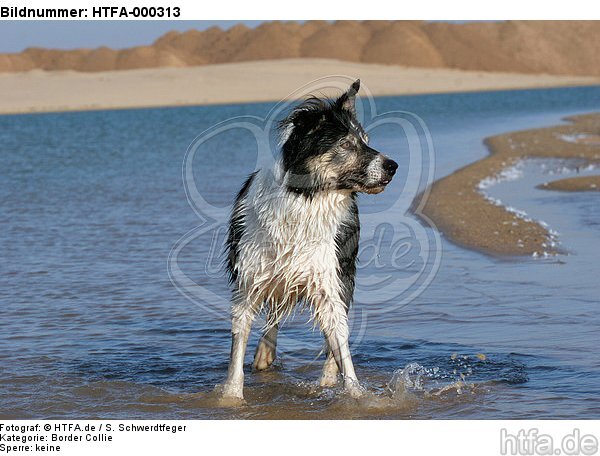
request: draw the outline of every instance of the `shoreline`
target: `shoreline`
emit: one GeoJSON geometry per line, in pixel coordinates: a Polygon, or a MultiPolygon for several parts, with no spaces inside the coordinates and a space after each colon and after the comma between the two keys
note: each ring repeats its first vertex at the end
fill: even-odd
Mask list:
{"type": "MultiPolygon", "coordinates": [[[[561,253],[552,230],[543,222],[531,219],[518,211],[492,199],[485,193],[485,189],[524,159],[533,158],[576,159],[587,164],[600,164],[600,144],[588,141],[568,141],[564,138],[597,136],[600,131],[600,112],[564,118],[568,124],[502,134],[486,138],[484,142],[490,151],[489,155],[433,183],[429,188],[427,200],[421,204],[422,195],[415,200],[413,211],[417,216],[429,219],[453,243],[490,255],[503,256],[546,256],[561,253]]],[[[574,178],[576,187],[600,180],[600,176],[588,176],[584,178],[574,178]]]]}
{"type": "MultiPolygon", "coordinates": [[[[325,75],[347,75],[353,78],[361,78],[364,87],[374,96],[414,95],[427,94],[599,85],[600,78],[583,76],[561,76],[542,74],[497,73],[448,69],[434,69],[348,62],[326,59],[290,59],[219,64],[179,68],[162,68],[86,73],[70,71],[49,71],[36,70],[20,73],[0,73],[0,114],[9,114],[193,106],[281,101],[298,88],[325,75]]],[[[346,83],[342,76],[336,81],[346,83]]]]}

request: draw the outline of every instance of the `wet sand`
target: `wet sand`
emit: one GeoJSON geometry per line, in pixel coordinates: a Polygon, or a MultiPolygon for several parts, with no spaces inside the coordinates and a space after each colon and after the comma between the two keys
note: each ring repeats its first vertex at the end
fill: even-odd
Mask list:
{"type": "Polygon", "coordinates": [[[390,65],[344,62],[336,60],[311,58],[304,59],[270,60],[207,65],[194,67],[139,69],[88,73],[69,71],[35,71],[0,74],[0,114],[15,113],[72,111],[129,108],[279,101],[306,84],[327,75],[345,75],[362,79],[364,90],[368,89],[374,96],[531,88],[588,85],[597,85],[600,81],[597,77],[469,71],[439,68],[419,68],[390,65]]]}
{"type": "Polygon", "coordinates": [[[595,175],[593,176],[586,176],[567,178],[548,182],[538,186],[537,188],[544,190],[562,191],[569,192],[596,191],[600,191],[600,175],[595,175]]]}
{"type": "MultiPolygon", "coordinates": [[[[565,118],[568,124],[545,128],[521,131],[490,137],[484,141],[491,153],[488,157],[458,170],[452,174],[434,183],[429,189],[429,196],[422,207],[418,206],[422,199],[415,201],[415,212],[432,220],[448,239],[462,246],[493,255],[541,255],[558,253],[558,248],[548,227],[499,205],[485,195],[485,186],[491,183],[505,170],[509,169],[523,159],[534,158],[575,159],[584,164],[600,164],[600,146],[594,141],[588,139],[600,134],[600,113],[565,118]]],[[[600,176],[561,180],[553,184],[559,190],[581,188],[592,183],[600,183],[600,176]]]]}

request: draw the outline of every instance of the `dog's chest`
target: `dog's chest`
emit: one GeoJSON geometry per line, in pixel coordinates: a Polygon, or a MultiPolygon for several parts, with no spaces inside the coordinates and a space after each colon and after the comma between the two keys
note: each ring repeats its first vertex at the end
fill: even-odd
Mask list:
{"type": "Polygon", "coordinates": [[[310,294],[319,290],[336,287],[338,262],[337,257],[336,235],[340,226],[349,215],[349,211],[352,200],[348,194],[333,192],[316,196],[311,199],[293,193],[285,192],[274,198],[260,199],[248,213],[248,223],[244,269],[251,274],[250,282],[259,283],[270,289],[288,290],[295,289],[304,290],[310,294]]]}

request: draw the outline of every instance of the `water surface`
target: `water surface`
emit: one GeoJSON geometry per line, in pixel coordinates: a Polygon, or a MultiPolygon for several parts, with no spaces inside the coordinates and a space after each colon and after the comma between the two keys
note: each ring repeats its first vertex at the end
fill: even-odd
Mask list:
{"type": "MultiPolygon", "coordinates": [[[[407,305],[395,305],[396,288],[387,285],[374,290],[365,279],[358,289],[353,317],[353,351],[357,372],[368,392],[358,403],[335,389],[320,389],[316,384],[322,360],[320,336],[302,313],[282,329],[277,365],[265,373],[246,373],[246,405],[235,409],[221,407],[213,388],[225,378],[229,348],[229,323],[226,317],[227,283],[212,254],[215,242],[212,236],[199,236],[182,251],[179,264],[196,283],[216,296],[213,303],[193,303],[178,292],[169,279],[166,260],[177,239],[200,223],[186,199],[180,172],[185,151],[195,135],[219,121],[241,115],[266,116],[272,104],[237,105],[9,116],[0,116],[0,246],[2,253],[0,299],[0,418],[600,418],[599,301],[600,207],[595,193],[554,193],[534,189],[549,177],[541,164],[528,163],[520,180],[502,183],[487,190],[494,197],[550,224],[568,254],[548,259],[498,259],[460,248],[441,239],[441,264],[431,283],[407,305]]],[[[487,154],[482,138],[507,131],[553,125],[566,115],[600,110],[600,87],[377,98],[378,111],[401,110],[414,112],[425,120],[435,142],[435,177],[440,177],[487,154]]],[[[195,180],[201,194],[215,207],[227,207],[257,157],[249,134],[241,131],[207,143],[206,150],[195,165],[195,180]]],[[[402,195],[403,171],[381,195],[361,197],[360,210],[369,221],[396,226],[402,215],[388,211],[402,195]]],[[[403,139],[385,128],[372,133],[373,144],[408,168],[403,139]]],[[[406,274],[421,266],[417,256],[400,271],[384,261],[359,268],[359,279],[406,274]]],[[[257,339],[257,330],[251,337],[248,364],[257,339]]],[[[387,247],[378,252],[385,259],[387,247]]]]}

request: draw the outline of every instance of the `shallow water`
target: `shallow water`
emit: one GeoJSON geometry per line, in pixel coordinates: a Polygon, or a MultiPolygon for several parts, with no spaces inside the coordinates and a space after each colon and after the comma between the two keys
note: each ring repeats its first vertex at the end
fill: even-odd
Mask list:
{"type": "MultiPolygon", "coordinates": [[[[217,230],[200,234],[182,248],[177,264],[201,292],[187,300],[170,281],[167,258],[180,237],[200,224],[185,195],[180,172],[185,151],[195,135],[219,121],[241,115],[266,116],[272,104],[248,105],[8,116],[0,117],[1,274],[0,301],[0,418],[600,418],[599,290],[600,208],[596,193],[558,193],[534,189],[537,184],[558,177],[547,174],[561,165],[528,161],[520,179],[487,187],[487,194],[550,225],[567,254],[554,258],[498,259],[453,246],[427,227],[420,229],[412,216],[394,212],[396,202],[410,204],[410,189],[402,184],[410,175],[406,138],[389,128],[372,131],[373,145],[398,160],[402,169],[384,194],[362,197],[359,205],[365,222],[362,245],[377,245],[362,251],[351,337],[354,362],[367,394],[357,402],[338,389],[323,389],[315,386],[322,361],[320,336],[303,313],[295,316],[282,330],[276,364],[270,371],[246,374],[246,405],[225,408],[213,390],[226,374],[229,347],[228,290],[215,251],[223,234],[217,230]],[[398,264],[390,256],[405,230],[408,248],[398,264]]],[[[438,178],[487,154],[482,138],[507,131],[557,124],[564,115],[600,110],[600,87],[585,88],[377,98],[377,111],[402,110],[414,112],[425,120],[435,145],[435,174],[438,178]]],[[[197,189],[213,207],[227,208],[246,173],[253,170],[257,148],[241,130],[210,141],[193,165],[197,189]]],[[[256,324],[247,358],[249,364],[261,323],[256,324]]]]}

